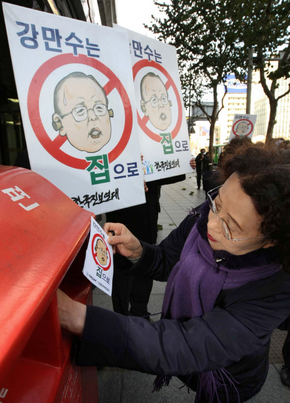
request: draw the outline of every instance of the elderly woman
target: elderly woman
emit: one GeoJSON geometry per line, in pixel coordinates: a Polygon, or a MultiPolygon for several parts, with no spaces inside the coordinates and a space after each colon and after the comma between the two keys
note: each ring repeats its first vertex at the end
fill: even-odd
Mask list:
{"type": "Polygon", "coordinates": [[[196,391],[196,402],[228,402],[233,403],[246,401],[260,390],[267,376],[269,346],[271,334],[290,314],[290,276],[282,268],[290,263],[290,186],[287,150],[266,150],[251,147],[242,155],[236,155],[223,165],[223,186],[209,192],[207,201],[188,215],[180,225],[159,245],[149,245],[139,241],[121,224],[106,223],[104,228],[108,234],[112,229],[116,235],[108,238],[115,251],[133,261],[129,273],[137,273],[161,281],[168,281],[165,293],[161,319],[153,324],[144,319],[124,316],[93,306],[86,306],[72,300],[60,291],[58,297],[61,325],[80,337],[77,359],[79,365],[97,365],[116,366],[156,374],[155,390],[169,383],[171,376],[177,376],[190,388],[196,391]]]}

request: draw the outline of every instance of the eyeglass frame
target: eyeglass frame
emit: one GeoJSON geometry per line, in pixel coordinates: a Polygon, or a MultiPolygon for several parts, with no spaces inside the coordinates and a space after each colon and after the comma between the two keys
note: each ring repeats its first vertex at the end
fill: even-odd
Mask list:
{"type": "Polygon", "coordinates": [[[162,106],[164,106],[168,104],[171,106],[171,101],[169,100],[167,95],[162,95],[159,99],[156,95],[152,95],[150,99],[146,101],[144,101],[144,104],[147,104],[149,101],[151,104],[152,108],[157,108],[159,104],[159,101],[161,101],[162,106]],[[155,107],[152,103],[153,98],[156,98],[157,102],[156,106],[155,107]],[[166,98],[166,103],[162,102],[162,98],[166,98]]]}
{"type": "Polygon", "coordinates": [[[105,116],[106,113],[109,112],[107,105],[102,103],[96,103],[93,108],[88,108],[84,105],[81,105],[77,106],[70,111],[70,112],[65,114],[60,117],[63,118],[71,114],[76,122],[80,122],[85,121],[88,117],[88,111],[92,110],[94,113],[96,117],[105,116]],[[85,108],[87,112],[86,115],[86,117],[80,120],[78,120],[75,118],[74,111],[79,108],[85,108]],[[97,107],[100,106],[104,107],[104,113],[98,114],[95,112],[95,108],[97,107]]]}
{"type": "Polygon", "coordinates": [[[98,250],[102,256],[107,257],[108,257],[108,251],[103,249],[99,247],[96,247],[96,250],[98,250]]]}
{"type": "MultiPolygon", "coordinates": [[[[223,227],[224,230],[223,235],[228,241],[235,242],[253,239],[261,239],[266,237],[264,236],[244,238],[232,238],[230,234],[230,231],[228,227],[228,224],[218,215],[216,205],[213,198],[210,195],[219,189],[224,185],[221,185],[214,188],[207,192],[207,201],[208,199],[210,209],[215,215],[222,223],[223,227]]],[[[220,193],[218,192],[215,197],[220,193]]]]}

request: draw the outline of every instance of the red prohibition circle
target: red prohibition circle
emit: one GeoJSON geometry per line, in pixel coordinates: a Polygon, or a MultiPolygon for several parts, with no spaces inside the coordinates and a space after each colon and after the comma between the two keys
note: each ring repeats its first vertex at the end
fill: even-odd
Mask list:
{"type": "Polygon", "coordinates": [[[235,136],[240,137],[241,137],[238,133],[237,134],[236,128],[239,123],[243,121],[247,122],[247,124],[249,124],[251,128],[249,132],[244,136],[242,137],[247,137],[248,136],[252,133],[253,129],[253,124],[250,120],[246,119],[240,119],[236,121],[233,126],[233,132],[235,136]]]}
{"type": "Polygon", "coordinates": [[[62,54],[54,57],[46,61],[36,72],[30,84],[27,101],[29,118],[35,134],[42,145],[48,152],[52,156],[57,160],[66,165],[78,169],[86,169],[90,163],[84,159],[73,157],[62,151],[60,148],[67,139],[59,135],[53,140],[50,139],[42,123],[39,107],[40,103],[40,94],[44,83],[48,76],[56,69],[65,65],[74,64],[81,64],[89,66],[103,73],[109,80],[104,89],[107,95],[115,88],[116,88],[122,100],[125,113],[125,121],[123,133],[118,143],[113,150],[109,151],[108,158],[110,163],[114,161],[124,150],[130,138],[131,134],[133,121],[131,104],[127,93],[124,87],[118,78],[111,70],[98,60],[82,55],[75,56],[71,54],[62,54]]]}
{"type": "MultiPolygon", "coordinates": [[[[138,72],[145,67],[152,67],[158,70],[163,73],[166,77],[168,81],[165,85],[167,90],[172,86],[175,94],[178,106],[178,117],[177,122],[174,128],[171,133],[172,139],[176,137],[179,132],[181,126],[182,120],[182,103],[176,86],[170,75],[168,73],[164,68],[164,67],[157,63],[153,61],[145,60],[139,60],[133,67],[133,76],[134,82],[138,72]]],[[[141,118],[137,109],[137,114],[138,124],[147,135],[153,140],[157,142],[161,142],[161,137],[149,129],[146,125],[148,121],[148,117],[141,118]]]]}
{"type": "Polygon", "coordinates": [[[98,265],[105,271],[109,270],[111,265],[111,256],[108,250],[107,244],[106,243],[102,236],[99,234],[95,234],[92,240],[91,246],[93,259],[94,259],[95,263],[98,265]],[[97,258],[97,254],[95,251],[94,244],[95,246],[97,242],[100,238],[106,247],[106,249],[108,256],[108,263],[105,267],[101,265],[97,258]]]}

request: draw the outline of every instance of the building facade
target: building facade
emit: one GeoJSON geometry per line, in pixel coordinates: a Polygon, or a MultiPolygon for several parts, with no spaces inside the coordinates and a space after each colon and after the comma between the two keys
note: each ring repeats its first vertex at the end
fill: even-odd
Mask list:
{"type": "Polygon", "coordinates": [[[215,140],[214,144],[224,144],[228,141],[230,134],[235,114],[246,114],[247,90],[246,85],[241,83],[236,80],[234,76],[229,76],[227,82],[227,92],[224,98],[224,107],[221,111],[219,115],[219,127],[216,133],[218,137],[215,134],[215,140]]]}
{"type": "MultiPolygon", "coordinates": [[[[252,92],[252,98],[251,103],[253,106],[253,113],[257,115],[257,119],[254,132],[253,141],[264,141],[266,135],[270,112],[269,99],[265,94],[261,85],[259,82],[259,72],[255,72],[253,75],[252,92]]],[[[279,138],[281,137],[290,141],[290,93],[279,100],[278,103],[276,118],[276,124],[274,125],[273,138],[279,138]]],[[[275,98],[276,98],[285,93],[289,89],[290,79],[282,79],[278,81],[278,87],[275,92],[275,98]]],[[[269,87],[270,83],[267,79],[267,84],[269,87]]]]}

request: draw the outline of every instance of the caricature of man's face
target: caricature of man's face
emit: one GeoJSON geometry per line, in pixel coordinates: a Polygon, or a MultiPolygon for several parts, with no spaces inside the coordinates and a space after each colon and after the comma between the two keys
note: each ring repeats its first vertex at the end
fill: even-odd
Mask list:
{"type": "Polygon", "coordinates": [[[248,125],[247,123],[242,121],[243,122],[240,122],[237,126],[237,130],[236,128],[237,133],[241,136],[245,136],[247,133],[248,129],[248,125]]]}
{"type": "Polygon", "coordinates": [[[94,152],[98,151],[109,142],[111,135],[111,125],[110,118],[106,104],[106,98],[100,86],[93,80],[87,77],[82,78],[76,77],[69,77],[64,82],[60,88],[58,94],[58,106],[60,114],[55,113],[53,116],[53,122],[61,122],[61,126],[59,132],[60,136],[66,136],[72,146],[82,151],[90,152],[94,152]]]}
{"type": "Polygon", "coordinates": [[[102,266],[106,266],[107,265],[108,257],[108,253],[106,249],[106,245],[104,243],[101,239],[98,239],[96,244],[95,246],[95,250],[97,254],[97,258],[99,262],[102,266]]]}
{"type": "Polygon", "coordinates": [[[148,115],[150,121],[154,127],[162,131],[166,130],[170,125],[172,120],[172,116],[167,91],[165,86],[159,77],[147,76],[143,81],[141,90],[142,94],[141,106],[142,110],[147,117],[148,115]]]}

